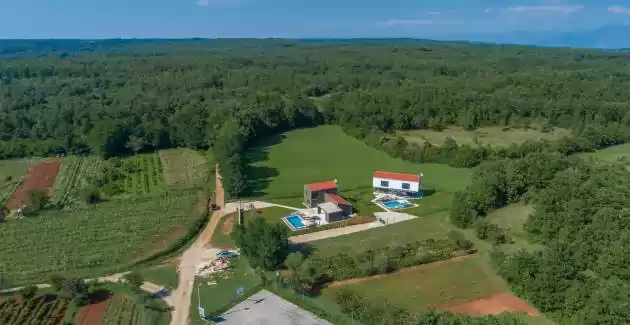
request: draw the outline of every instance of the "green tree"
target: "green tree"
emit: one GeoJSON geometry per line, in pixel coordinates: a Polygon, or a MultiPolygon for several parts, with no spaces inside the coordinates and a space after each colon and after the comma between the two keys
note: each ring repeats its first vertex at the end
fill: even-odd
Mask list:
{"type": "Polygon", "coordinates": [[[231,235],[236,244],[240,249],[242,254],[247,257],[252,267],[267,270],[274,270],[282,265],[288,253],[288,239],[287,228],[281,224],[270,224],[263,218],[255,218],[246,223],[246,225],[237,225],[231,235]]]}
{"type": "Polygon", "coordinates": [[[124,282],[128,284],[131,288],[137,291],[139,291],[141,286],[144,282],[144,277],[138,272],[133,271],[124,275],[123,278],[124,282]]]}
{"type": "Polygon", "coordinates": [[[37,293],[38,289],[37,286],[32,285],[24,287],[20,291],[20,297],[24,300],[29,300],[35,297],[37,293]]]}
{"type": "Polygon", "coordinates": [[[30,211],[34,213],[35,213],[43,209],[48,201],[48,197],[46,193],[40,190],[34,189],[32,189],[27,192],[29,204],[28,206],[30,211]]]}
{"type": "Polygon", "coordinates": [[[141,150],[143,149],[146,143],[145,139],[141,137],[138,137],[134,135],[129,135],[129,139],[125,145],[125,147],[129,149],[135,153],[133,154],[136,154],[141,150]]]}

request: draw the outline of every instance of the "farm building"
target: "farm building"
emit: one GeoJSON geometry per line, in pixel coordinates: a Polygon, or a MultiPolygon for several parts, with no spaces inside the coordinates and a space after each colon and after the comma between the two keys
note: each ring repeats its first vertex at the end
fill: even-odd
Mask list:
{"type": "Polygon", "coordinates": [[[337,181],[330,181],[304,185],[304,205],[308,208],[317,208],[318,212],[324,214],[327,222],[332,222],[342,220],[344,216],[349,216],[353,213],[352,205],[338,194],[337,181]]]}
{"type": "Polygon", "coordinates": [[[386,193],[409,197],[418,197],[421,195],[420,188],[422,180],[421,175],[376,171],[373,174],[373,188],[376,193],[386,193]]]}

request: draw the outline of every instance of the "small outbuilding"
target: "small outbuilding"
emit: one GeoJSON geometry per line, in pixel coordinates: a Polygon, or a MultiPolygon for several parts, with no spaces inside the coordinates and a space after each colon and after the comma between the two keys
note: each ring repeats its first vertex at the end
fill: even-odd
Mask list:
{"type": "Polygon", "coordinates": [[[331,202],[326,202],[317,205],[318,214],[323,214],[325,219],[327,223],[333,222],[340,221],[344,219],[343,212],[338,206],[331,202]]]}

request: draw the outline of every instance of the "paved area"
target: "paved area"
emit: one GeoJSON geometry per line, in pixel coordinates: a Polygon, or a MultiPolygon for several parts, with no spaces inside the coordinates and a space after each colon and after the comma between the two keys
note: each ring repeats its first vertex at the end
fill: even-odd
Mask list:
{"type": "Polygon", "coordinates": [[[238,207],[242,206],[245,210],[249,210],[252,205],[254,206],[254,209],[262,209],[275,206],[284,208],[292,210],[301,210],[299,211],[306,209],[303,207],[292,207],[268,202],[260,201],[238,201],[234,202],[230,202],[226,204],[223,210],[224,215],[236,212],[238,207]]]}
{"type": "Polygon", "coordinates": [[[234,307],[218,318],[214,320],[214,323],[220,325],[333,325],[327,321],[319,318],[307,311],[302,309],[295,305],[266,290],[262,290],[234,307]]]}
{"type": "Polygon", "coordinates": [[[394,212],[376,212],[374,214],[376,218],[382,220],[388,225],[413,219],[417,217],[409,214],[394,212]]]}
{"type": "Polygon", "coordinates": [[[365,224],[356,225],[320,231],[312,233],[290,237],[289,240],[294,243],[303,243],[334,237],[345,235],[366,230],[378,227],[383,226],[379,221],[365,224]]]}

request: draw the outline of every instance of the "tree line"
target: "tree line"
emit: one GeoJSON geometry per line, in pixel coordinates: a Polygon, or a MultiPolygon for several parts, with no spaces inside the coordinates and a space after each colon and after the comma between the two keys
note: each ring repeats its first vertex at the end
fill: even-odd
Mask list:
{"type": "MultiPolygon", "coordinates": [[[[137,41],[0,41],[0,52],[7,58],[0,61],[0,158],[66,153],[85,154],[91,153],[109,157],[176,146],[213,150],[224,172],[226,190],[233,196],[240,196],[247,187],[244,151],[252,141],[269,134],[305,126],[330,123],[363,130],[386,132],[405,129],[440,128],[454,124],[470,129],[486,125],[505,125],[541,121],[550,125],[569,128],[579,135],[590,125],[616,124],[625,128],[630,122],[628,108],[630,76],[623,68],[628,61],[628,54],[566,49],[538,49],[516,46],[495,46],[398,40],[390,41],[193,40],[171,41],[149,40],[137,41]]],[[[460,145],[453,164],[464,166],[474,165],[494,154],[460,145]]],[[[419,149],[407,147],[406,152],[417,160],[444,160],[449,154],[430,152],[418,154],[419,149]]],[[[399,140],[387,141],[386,149],[398,154],[399,140]]]]}
{"type": "Polygon", "coordinates": [[[534,204],[535,209],[526,222],[525,229],[531,242],[543,244],[542,250],[524,250],[511,254],[505,254],[498,248],[492,255],[500,275],[507,280],[515,291],[556,320],[558,324],[626,324],[630,318],[630,295],[629,257],[630,245],[630,217],[627,210],[630,187],[630,173],[621,165],[596,165],[555,152],[530,153],[523,158],[494,161],[482,164],[474,175],[472,184],[454,198],[450,216],[453,223],[461,227],[475,226],[479,237],[492,240],[497,246],[506,242],[501,229],[484,221],[485,216],[490,212],[511,203],[524,200],[534,204]]]}

